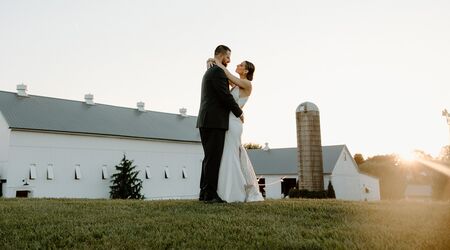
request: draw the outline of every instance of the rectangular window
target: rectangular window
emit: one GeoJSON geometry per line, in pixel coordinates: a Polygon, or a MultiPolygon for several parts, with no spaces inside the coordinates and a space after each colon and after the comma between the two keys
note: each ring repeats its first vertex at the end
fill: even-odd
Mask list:
{"type": "Polygon", "coordinates": [[[151,177],[150,168],[148,165],[145,170],[145,177],[146,179],[150,179],[151,177]]]}
{"type": "Polygon", "coordinates": [[[47,180],[52,180],[54,179],[54,175],[53,166],[54,165],[50,164],[47,167],[47,180]]]}
{"type": "Polygon", "coordinates": [[[264,198],[266,194],[265,191],[265,178],[260,177],[260,178],[257,179],[259,186],[259,190],[263,196],[264,198]]]}
{"type": "Polygon", "coordinates": [[[186,171],[187,173],[186,168],[187,167],[183,167],[182,170],[182,178],[185,179],[187,178],[187,174],[186,171]]]}
{"type": "Polygon", "coordinates": [[[170,175],[169,168],[167,167],[164,168],[165,179],[171,178],[170,177],[170,175]]]}
{"type": "Polygon", "coordinates": [[[29,179],[32,180],[36,179],[36,166],[35,164],[31,164],[29,168],[29,179]]]}
{"type": "Polygon", "coordinates": [[[287,197],[289,193],[289,190],[296,187],[296,182],[297,182],[296,178],[283,178],[281,184],[281,188],[283,196],[283,197],[287,197]]]}
{"type": "Polygon", "coordinates": [[[109,178],[107,170],[107,167],[104,165],[102,168],[102,179],[104,180],[109,178]]]}
{"type": "Polygon", "coordinates": [[[81,172],[80,165],[76,165],[75,168],[75,179],[78,180],[82,178],[81,172]]]}

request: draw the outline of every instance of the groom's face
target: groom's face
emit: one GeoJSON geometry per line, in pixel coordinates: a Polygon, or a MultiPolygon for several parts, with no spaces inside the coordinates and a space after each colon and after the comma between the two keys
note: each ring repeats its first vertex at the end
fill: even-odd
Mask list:
{"type": "Polygon", "coordinates": [[[231,59],[231,52],[229,51],[227,51],[225,55],[224,53],[222,60],[222,64],[226,67],[231,60],[230,57],[231,59]]]}

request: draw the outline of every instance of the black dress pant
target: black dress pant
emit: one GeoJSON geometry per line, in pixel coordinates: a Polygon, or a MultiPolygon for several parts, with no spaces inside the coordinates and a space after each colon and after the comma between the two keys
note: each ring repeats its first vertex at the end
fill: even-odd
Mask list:
{"type": "Polygon", "coordinates": [[[221,160],[223,152],[224,142],[226,130],[222,129],[200,128],[200,135],[203,148],[204,152],[204,158],[202,164],[202,170],[200,182],[200,197],[204,196],[206,200],[217,197],[217,193],[218,177],[221,160]]]}

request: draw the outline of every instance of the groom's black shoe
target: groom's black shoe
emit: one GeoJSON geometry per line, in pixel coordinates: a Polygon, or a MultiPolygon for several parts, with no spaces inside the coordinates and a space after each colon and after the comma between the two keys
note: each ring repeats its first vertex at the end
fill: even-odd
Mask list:
{"type": "Polygon", "coordinates": [[[205,199],[205,203],[209,204],[216,203],[224,203],[226,202],[219,198],[212,198],[214,199],[206,200],[205,199]]]}
{"type": "Polygon", "coordinates": [[[204,201],[204,202],[208,204],[213,203],[224,203],[224,202],[217,194],[217,193],[215,194],[210,196],[206,195],[204,201]]]}

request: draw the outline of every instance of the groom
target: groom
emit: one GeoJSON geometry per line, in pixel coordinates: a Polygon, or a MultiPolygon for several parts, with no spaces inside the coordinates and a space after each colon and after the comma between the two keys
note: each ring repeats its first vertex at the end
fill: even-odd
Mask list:
{"type": "MultiPolygon", "coordinates": [[[[210,203],[223,202],[217,194],[217,188],[219,169],[223,151],[225,135],[226,130],[228,130],[229,118],[230,111],[237,117],[243,120],[243,112],[235,101],[229,90],[227,78],[224,71],[219,67],[215,65],[205,71],[202,81],[200,108],[197,121],[197,128],[199,128],[201,140],[204,152],[204,158],[202,164],[202,170],[200,184],[200,193],[199,200],[210,203]]],[[[214,58],[219,61],[225,66],[230,62],[231,51],[226,45],[220,45],[215,49],[214,58]]]]}

